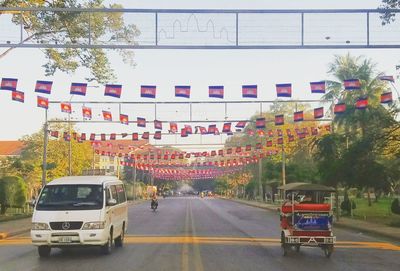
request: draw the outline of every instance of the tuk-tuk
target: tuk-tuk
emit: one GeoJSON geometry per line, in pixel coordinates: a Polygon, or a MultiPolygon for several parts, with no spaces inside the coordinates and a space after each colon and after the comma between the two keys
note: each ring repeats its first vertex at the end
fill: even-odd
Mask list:
{"type": "Polygon", "coordinates": [[[324,252],[325,256],[329,258],[333,252],[336,239],[332,232],[333,212],[332,208],[334,188],[318,184],[302,183],[291,183],[286,185],[278,187],[282,192],[285,198],[280,210],[281,240],[281,245],[284,257],[293,247],[298,253],[301,246],[320,247],[324,252]]]}

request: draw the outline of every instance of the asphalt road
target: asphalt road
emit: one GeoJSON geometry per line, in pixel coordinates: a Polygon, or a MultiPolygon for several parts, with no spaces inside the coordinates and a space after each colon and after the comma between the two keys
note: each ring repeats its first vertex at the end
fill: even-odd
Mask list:
{"type": "Polygon", "coordinates": [[[42,259],[38,257],[36,248],[31,245],[28,238],[23,236],[0,241],[0,271],[19,270],[17,271],[32,270],[42,271],[51,270],[80,270],[84,271],[97,270],[197,270],[294,270],[299,271],[322,270],[326,271],[333,270],[375,270],[400,270],[400,245],[393,242],[341,229],[335,229],[338,243],[332,257],[328,259],[324,257],[322,250],[315,248],[302,248],[299,253],[293,252],[286,257],[282,256],[279,240],[279,218],[276,213],[225,200],[206,198],[168,198],[160,200],[159,209],[155,212],[150,211],[148,202],[130,207],[129,214],[130,222],[124,248],[114,249],[111,255],[103,256],[97,248],[89,248],[70,250],[53,249],[50,259],[42,259]]]}

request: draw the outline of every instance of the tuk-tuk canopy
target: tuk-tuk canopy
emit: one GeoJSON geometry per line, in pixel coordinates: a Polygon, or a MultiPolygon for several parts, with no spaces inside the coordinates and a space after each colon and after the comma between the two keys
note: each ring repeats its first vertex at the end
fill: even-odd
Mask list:
{"type": "Polygon", "coordinates": [[[335,192],[335,189],[332,187],[327,186],[319,184],[303,183],[298,182],[296,183],[291,183],[281,186],[278,187],[278,189],[286,191],[316,191],[331,192],[335,192]]]}

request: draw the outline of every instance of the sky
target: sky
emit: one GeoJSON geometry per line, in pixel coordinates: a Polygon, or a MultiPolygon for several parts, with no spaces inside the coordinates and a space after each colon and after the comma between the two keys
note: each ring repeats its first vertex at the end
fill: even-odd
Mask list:
{"type": "MultiPolygon", "coordinates": [[[[225,101],[241,100],[241,85],[258,84],[259,94],[258,100],[271,100],[276,98],[275,83],[293,83],[293,98],[306,99],[317,99],[321,97],[309,94],[309,82],[327,79],[328,64],[332,61],[335,55],[343,55],[349,53],[356,56],[363,55],[377,63],[377,69],[389,75],[396,75],[396,65],[400,65],[400,50],[391,49],[357,50],[339,50],[323,49],[319,50],[135,50],[136,67],[132,67],[123,63],[115,52],[109,51],[110,58],[118,78],[115,83],[123,84],[121,101],[150,101],[139,97],[140,85],[157,85],[157,101],[208,101],[208,85],[225,85],[225,101]],[[192,89],[190,100],[174,97],[174,85],[190,85],[192,89]]],[[[36,80],[49,80],[54,82],[50,100],[70,100],[69,89],[71,82],[84,82],[87,71],[81,69],[74,74],[57,73],[50,77],[45,77],[42,65],[46,62],[40,49],[16,49],[0,60],[0,77],[18,78],[18,89],[23,90],[26,96],[24,104],[13,102],[8,91],[0,90],[0,121],[1,127],[0,140],[15,140],[39,130],[44,123],[44,110],[36,107],[36,94],[33,89],[36,80]]],[[[320,0],[276,1],[207,0],[195,1],[115,0],[108,3],[116,2],[122,4],[127,8],[193,9],[354,9],[375,8],[380,5],[380,1],[366,0],[346,0],[324,1],[320,0]]],[[[138,128],[133,124],[126,126],[119,124],[85,124],[79,126],[79,131],[88,133],[115,132],[142,132],[153,129],[138,128]]],[[[178,120],[187,120],[189,114],[187,104],[177,106],[158,106],[156,118],[169,121],[178,120]]],[[[193,105],[193,119],[220,119],[224,117],[223,105],[204,105],[193,105]]],[[[129,115],[130,120],[134,120],[138,117],[145,117],[149,120],[154,120],[154,107],[141,105],[121,106],[121,112],[129,115]]],[[[244,105],[238,106],[228,105],[227,116],[232,119],[247,119],[260,109],[258,105],[244,105]]],[[[118,99],[103,96],[104,85],[97,88],[89,88],[87,97],[73,97],[72,101],[118,101],[118,99]]],[[[100,119],[101,110],[112,110],[114,119],[118,116],[118,105],[91,105],[96,118],[100,119]]],[[[66,119],[58,107],[49,109],[49,118],[60,117],[66,119]]],[[[222,143],[225,137],[204,137],[202,143],[222,143]]],[[[80,108],[75,108],[72,118],[80,118],[80,108]]],[[[194,137],[186,139],[175,139],[179,142],[193,142],[194,137]]],[[[170,144],[175,141],[174,136],[162,141],[170,144]]],[[[0,25],[0,37],[8,30],[0,25]]],[[[165,26],[172,21],[166,17],[165,26]]],[[[355,40],[359,33],[354,33],[355,40]]],[[[221,23],[227,20],[222,18],[221,23]]]]}

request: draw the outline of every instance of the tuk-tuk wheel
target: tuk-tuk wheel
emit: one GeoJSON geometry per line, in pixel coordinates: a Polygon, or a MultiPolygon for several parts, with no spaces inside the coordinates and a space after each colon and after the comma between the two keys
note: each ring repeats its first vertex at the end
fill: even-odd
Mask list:
{"type": "Polygon", "coordinates": [[[324,253],[327,258],[329,258],[333,252],[333,247],[334,249],[333,245],[326,245],[325,247],[324,245],[323,251],[324,249],[324,253]]]}

